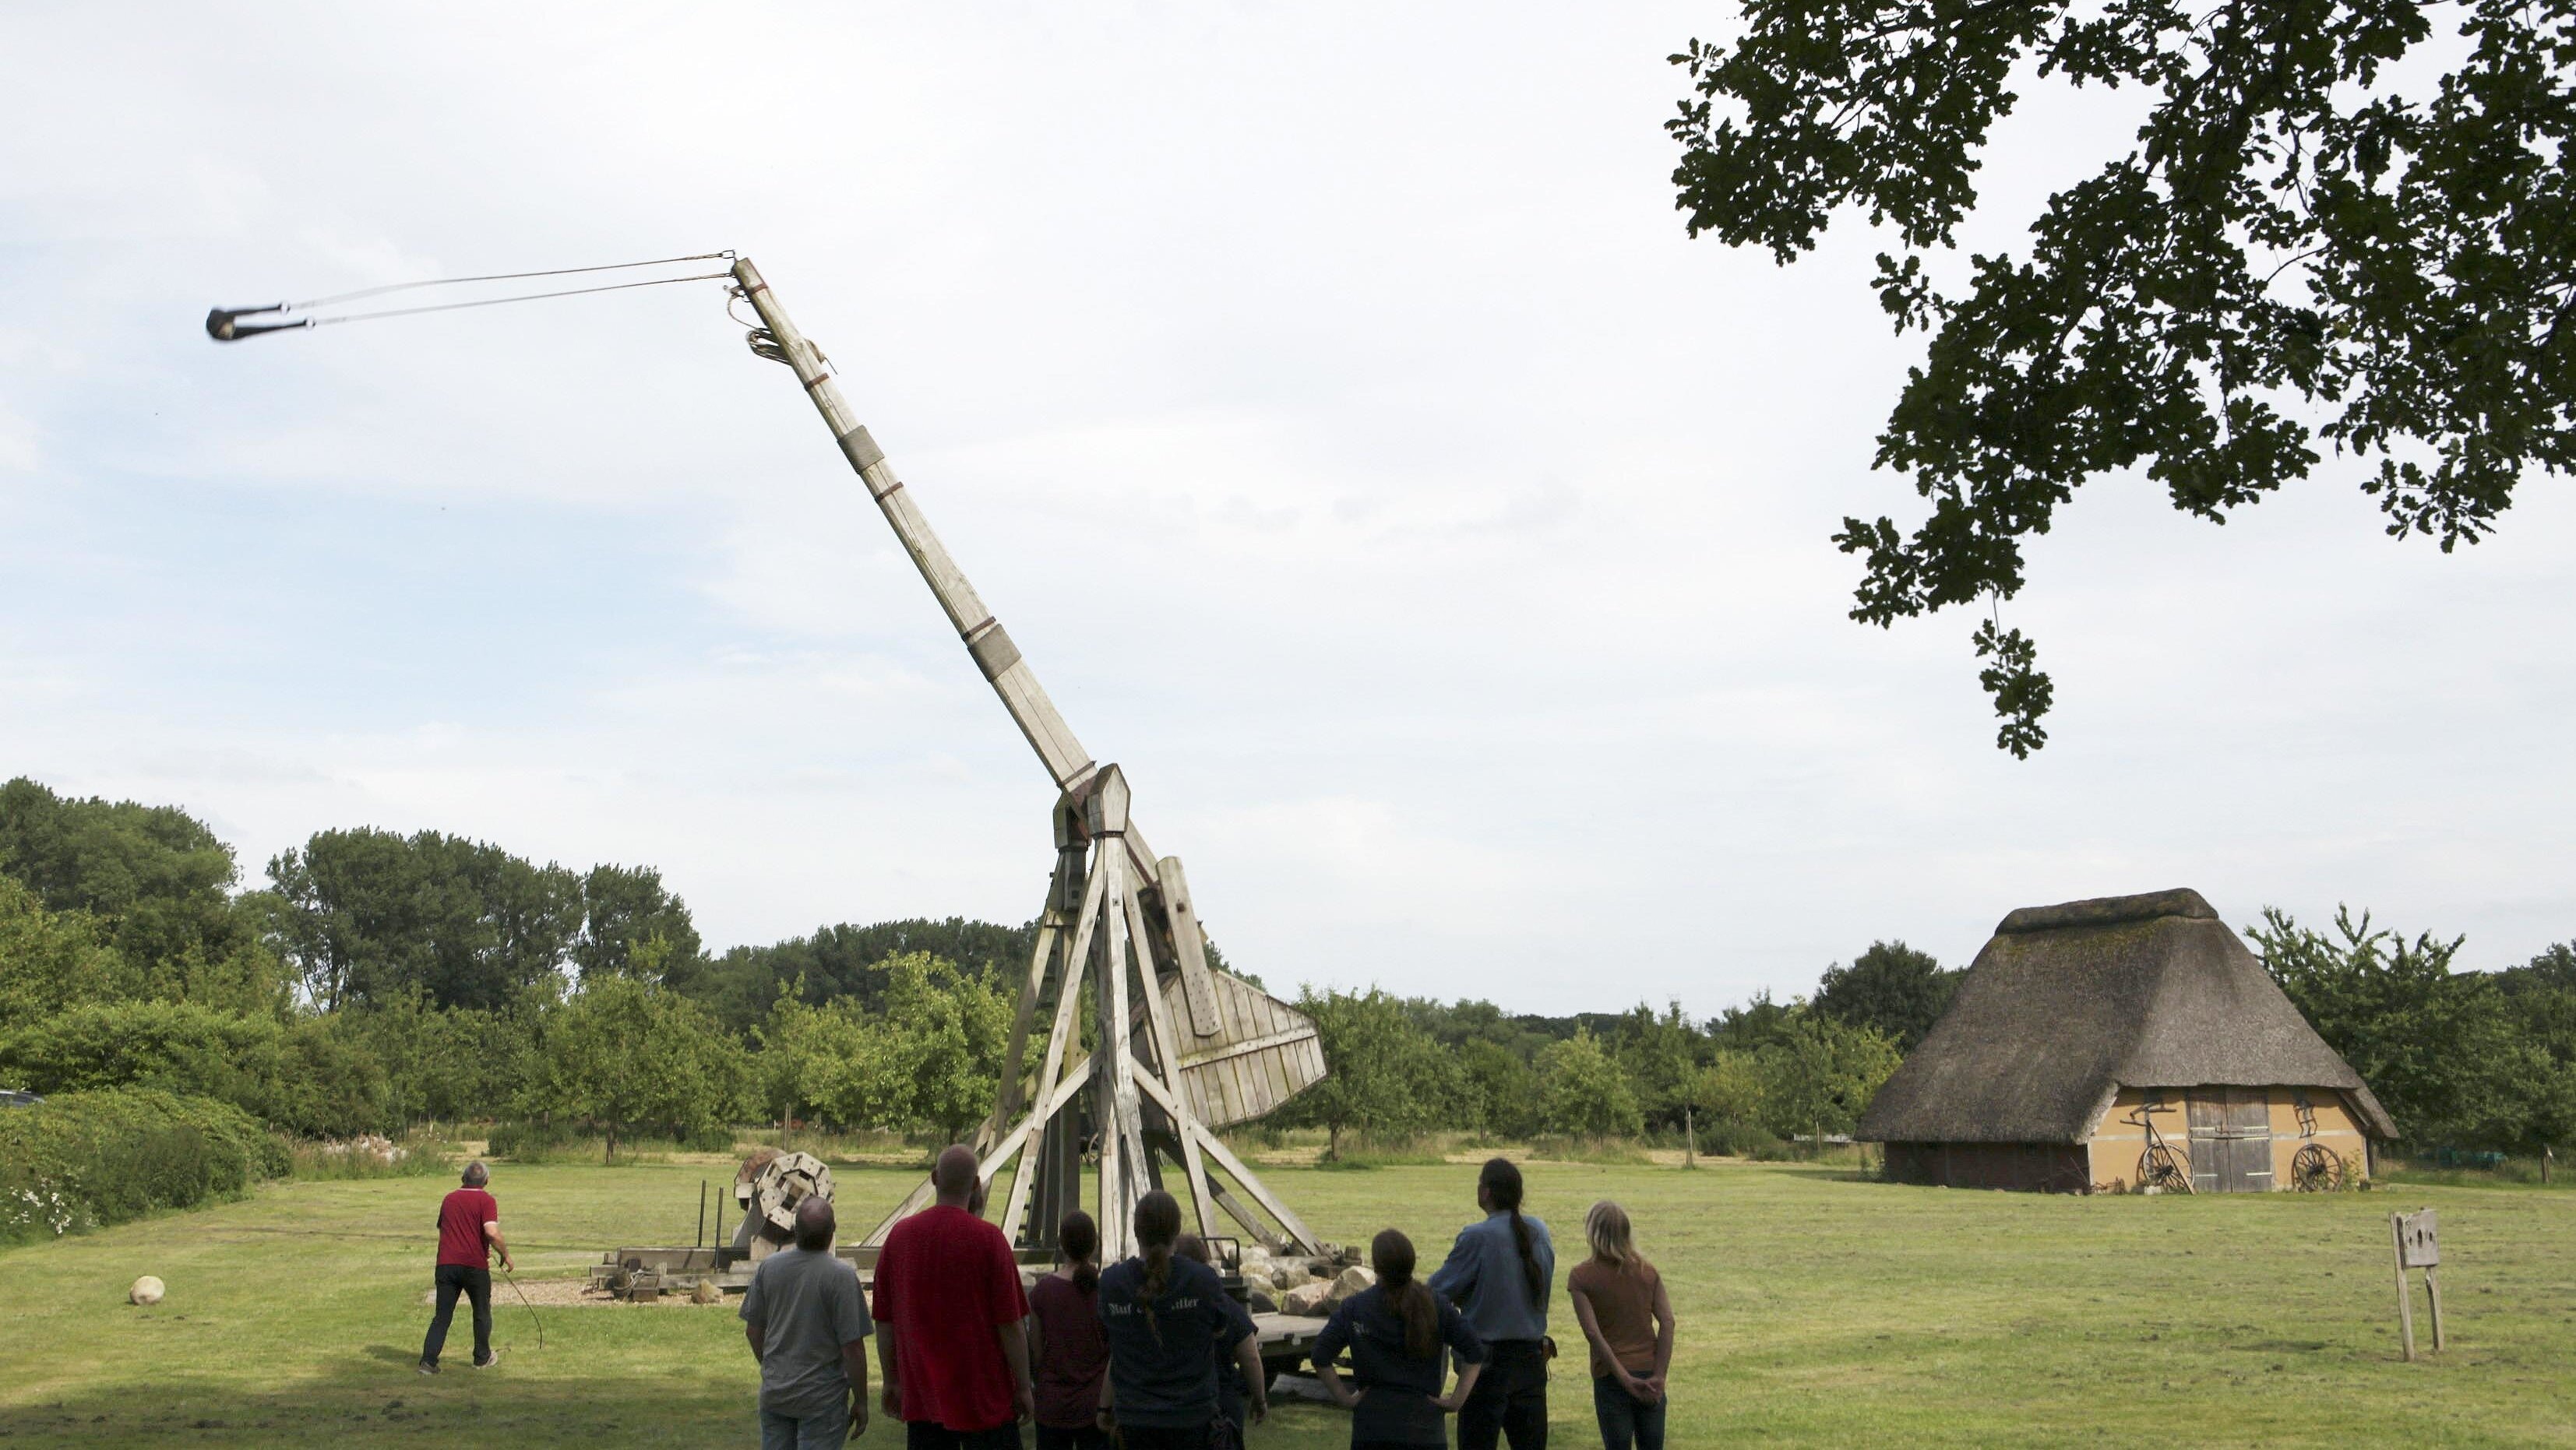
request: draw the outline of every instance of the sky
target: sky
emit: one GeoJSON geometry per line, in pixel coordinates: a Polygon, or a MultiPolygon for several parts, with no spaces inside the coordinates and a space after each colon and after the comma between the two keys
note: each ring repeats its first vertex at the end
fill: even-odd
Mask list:
{"type": "MultiPolygon", "coordinates": [[[[1847,216],[1794,268],[1687,236],[1672,205],[1674,50],[1731,32],[1727,5],[663,5],[85,6],[0,10],[0,777],[188,807],[238,848],[246,877],[322,828],[441,829],[544,860],[657,865],[717,949],[886,917],[1032,917],[1051,865],[1049,784],[786,371],[749,355],[713,281],[211,344],[203,312],[394,282],[741,249],[839,368],[841,387],[1095,758],[1122,765],[1155,848],[1185,858],[1210,934],[1271,985],[1369,986],[1550,1013],[1794,996],[1880,938],[1964,964],[2012,907],[2190,885],[2241,928],[2266,908],[2467,936],[2464,966],[2504,967],[2576,932],[2572,502],[2535,478],[2491,541],[2455,554],[2386,538],[2350,459],[2218,526],[2180,516],[2143,477],[2096,479],[2061,514],[2004,618],[2034,634],[2058,689],[2049,747],[2025,763],[1997,752],[1961,614],[1871,629],[1846,618],[1858,568],[1828,541],[1845,514],[1919,516],[1908,480],[1870,467],[1875,437],[1921,339],[1892,335],[1866,284],[1885,238],[1847,216]]],[[[2042,200],[2124,146],[2136,99],[2032,87],[1995,137],[1964,252],[2014,248],[2042,200]]]]}

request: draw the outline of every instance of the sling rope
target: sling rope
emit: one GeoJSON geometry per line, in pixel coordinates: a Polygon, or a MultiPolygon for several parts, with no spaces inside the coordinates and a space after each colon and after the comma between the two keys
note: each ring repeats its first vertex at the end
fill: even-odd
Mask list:
{"type": "Polygon", "coordinates": [[[268,332],[499,305],[679,283],[727,279],[729,270],[571,288],[320,317],[286,315],[419,289],[594,274],[707,260],[731,260],[736,253],[727,251],[591,266],[428,279],[364,288],[303,301],[239,308],[216,308],[209,312],[205,329],[216,341],[231,342],[268,332]],[[244,321],[276,314],[276,321],[244,321]]]}
{"type": "Polygon", "coordinates": [[[306,325],[318,326],[447,311],[686,282],[730,278],[730,271],[552,291],[498,298],[375,311],[331,317],[308,319],[306,325]]]}
{"type": "Polygon", "coordinates": [[[730,259],[736,254],[726,251],[623,263],[570,268],[432,279],[371,287],[285,305],[291,310],[302,310],[418,288],[582,274],[676,264],[688,261],[730,259]]]}

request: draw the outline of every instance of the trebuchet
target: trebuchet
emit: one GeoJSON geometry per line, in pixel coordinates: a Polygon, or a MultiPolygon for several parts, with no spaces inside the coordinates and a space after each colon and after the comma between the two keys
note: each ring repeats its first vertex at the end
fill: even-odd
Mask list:
{"type": "MultiPolygon", "coordinates": [[[[1314,1023],[1250,983],[1208,967],[1206,941],[1180,859],[1155,856],[1131,817],[1129,787],[1118,765],[1093,761],[1054,706],[1017,648],[930,528],[909,490],[839,393],[828,358],[795,327],[750,259],[734,259],[733,290],[759,317],[747,340],[754,354],[789,366],[983,673],[1045,767],[1058,794],[1053,814],[1056,864],[1011,1028],[995,1106],[974,1137],[985,1186],[1014,1168],[1001,1223],[1019,1248],[1051,1249],[1060,1216],[1080,1201],[1085,1138],[1097,1135],[1097,1217],[1109,1258],[1133,1252],[1132,1208],[1171,1168],[1183,1175],[1200,1234],[1218,1234],[1220,1210],[1273,1250],[1320,1253],[1324,1248],[1302,1221],[1221,1141],[1216,1129],[1262,1115],[1325,1075],[1314,1023]],[[1088,1051],[1080,1006],[1087,986],[1095,1007],[1088,1051]],[[1042,1015],[1048,1027],[1034,1066],[1030,1051],[1042,1015]]],[[[926,1181],[866,1238],[872,1244],[932,1198],[926,1181]]]]}

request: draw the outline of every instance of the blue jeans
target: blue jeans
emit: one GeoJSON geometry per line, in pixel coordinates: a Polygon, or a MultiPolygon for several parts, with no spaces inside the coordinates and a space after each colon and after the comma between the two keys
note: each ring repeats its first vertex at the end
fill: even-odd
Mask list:
{"type": "Polygon", "coordinates": [[[1596,1416],[1606,1450],[1663,1450],[1666,1402],[1642,1403],[1628,1394],[1615,1377],[1606,1376],[1594,1379],[1593,1394],[1596,1416]]]}
{"type": "Polygon", "coordinates": [[[784,1415],[762,1410],[759,1414],[762,1450],[842,1450],[850,1428],[849,1403],[845,1396],[837,1400],[833,1408],[823,1413],[800,1417],[784,1415]]]}

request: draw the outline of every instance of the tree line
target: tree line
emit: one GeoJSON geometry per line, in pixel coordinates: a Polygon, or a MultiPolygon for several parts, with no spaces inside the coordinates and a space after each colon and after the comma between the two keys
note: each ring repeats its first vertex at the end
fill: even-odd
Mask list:
{"type": "MultiPolygon", "coordinates": [[[[48,1091],[150,1085],[229,1101],[287,1133],[328,1137],[435,1122],[514,1120],[597,1131],[614,1145],[638,1132],[685,1139],[751,1120],[960,1136],[989,1108],[1034,928],[951,919],[832,925],[777,943],[708,951],[684,902],[650,866],[537,864],[490,843],[429,831],[325,830],[267,862],[264,883],[246,888],[232,848],[180,808],[65,797],[23,777],[0,787],[0,1084],[48,1091]]],[[[1961,973],[1900,942],[1881,942],[1824,972],[1812,993],[1777,1002],[1767,994],[1697,1021],[1676,1005],[1557,1017],[1511,1013],[1491,1002],[1305,989],[1332,1073],[1282,1109],[1272,1125],[1385,1141],[1438,1129],[1500,1138],[1694,1136],[1715,1151],[1847,1133],[1879,1086],[1939,1018],[1961,973]]],[[[2524,1151],[2565,1140],[2576,1119],[2576,943],[2497,974],[2456,970],[2460,940],[2406,939],[2343,915],[2328,935],[2274,911],[2249,932],[2276,981],[2380,1095],[2412,1143],[2524,1151]]]]}

